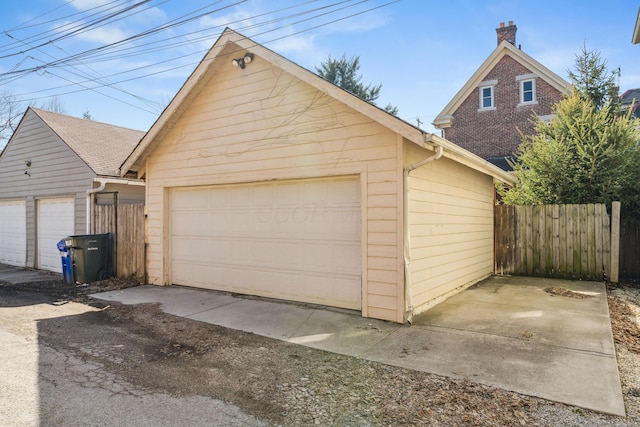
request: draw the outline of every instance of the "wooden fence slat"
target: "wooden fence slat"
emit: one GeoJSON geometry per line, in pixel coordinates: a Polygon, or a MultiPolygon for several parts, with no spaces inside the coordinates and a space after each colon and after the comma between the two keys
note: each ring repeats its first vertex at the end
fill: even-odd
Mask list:
{"type": "Polygon", "coordinates": [[[565,276],[567,271],[566,240],[566,210],[566,205],[558,205],[558,244],[558,268],[557,277],[561,278],[565,276]]]}
{"type": "MultiPolygon", "coordinates": [[[[595,206],[594,230],[595,234],[595,269],[596,279],[602,279],[602,272],[604,271],[603,254],[603,249],[604,245],[603,238],[603,220],[602,222],[603,213],[603,205],[599,205],[601,204],[595,206]]],[[[607,215],[605,210],[604,215],[607,215]]]]}
{"type": "Polygon", "coordinates": [[[560,277],[560,214],[560,205],[552,205],[551,210],[551,258],[548,262],[552,265],[551,272],[552,277],[560,277]]]}
{"type": "MultiPolygon", "coordinates": [[[[494,223],[496,235],[494,239],[496,245],[495,254],[496,273],[588,280],[601,280],[603,271],[610,271],[610,219],[605,205],[599,204],[583,205],[496,206],[494,223]]],[[[636,230],[636,247],[640,230],[636,230]]]]}
{"type": "Polygon", "coordinates": [[[534,270],[534,251],[533,240],[534,230],[533,211],[532,206],[526,206],[523,210],[525,213],[525,224],[522,225],[521,228],[526,239],[525,241],[526,255],[525,263],[527,275],[533,276],[534,270]]]}
{"type": "Polygon", "coordinates": [[[122,278],[131,279],[143,282],[145,277],[144,250],[145,238],[144,231],[144,204],[123,204],[121,205],[94,205],[93,210],[92,233],[98,234],[103,233],[112,233],[114,237],[114,261],[116,276],[122,278]],[[117,225],[115,220],[116,215],[117,208],[117,225]]]}

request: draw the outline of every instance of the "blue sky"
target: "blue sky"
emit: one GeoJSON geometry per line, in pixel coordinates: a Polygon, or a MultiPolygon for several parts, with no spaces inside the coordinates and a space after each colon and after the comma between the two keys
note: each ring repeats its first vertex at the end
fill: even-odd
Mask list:
{"type": "Polygon", "coordinates": [[[390,103],[398,107],[400,117],[429,131],[434,131],[430,123],[488,56],[496,46],[496,29],[501,22],[514,21],[518,28],[516,43],[528,54],[565,79],[582,48],[599,51],[611,70],[621,68],[620,91],[640,87],[640,45],[632,45],[631,40],[639,5],[627,0],[590,1],[502,0],[382,0],[360,1],[256,0],[243,2],[238,0],[28,0],[3,2],[0,6],[0,92],[9,93],[26,103],[44,107],[55,95],[67,114],[80,117],[87,110],[95,120],[142,130],[148,129],[225,27],[229,26],[311,71],[329,56],[359,55],[364,83],[383,84],[379,105],[390,103]],[[144,38],[139,35],[153,29],[158,29],[144,38]],[[106,20],[106,15],[121,12],[106,20]],[[99,25],[86,25],[99,20],[99,25]]]}

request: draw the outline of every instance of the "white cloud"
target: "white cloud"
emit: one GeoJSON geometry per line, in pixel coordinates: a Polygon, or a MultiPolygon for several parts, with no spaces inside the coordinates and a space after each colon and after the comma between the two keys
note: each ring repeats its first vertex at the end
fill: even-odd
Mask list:
{"type": "MultiPolygon", "coordinates": [[[[316,51],[317,49],[314,43],[315,36],[311,35],[307,36],[299,35],[294,35],[292,36],[288,36],[267,44],[269,48],[277,52],[286,56],[287,53],[307,53],[316,51]]],[[[273,38],[278,38],[277,36],[273,38]]]]}
{"type": "Polygon", "coordinates": [[[105,5],[111,2],[110,0],[73,0],[70,4],[74,7],[79,10],[86,10],[105,5]]]}
{"type": "Polygon", "coordinates": [[[103,43],[107,44],[110,43],[114,43],[128,37],[128,35],[126,32],[115,26],[104,26],[87,31],[78,35],[77,37],[82,40],[103,43]]]}

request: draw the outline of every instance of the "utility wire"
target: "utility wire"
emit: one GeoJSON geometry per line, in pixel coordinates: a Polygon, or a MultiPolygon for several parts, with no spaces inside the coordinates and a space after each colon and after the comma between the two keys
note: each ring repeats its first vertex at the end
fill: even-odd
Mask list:
{"type": "MultiPolygon", "coordinates": [[[[87,67],[91,61],[120,59],[129,57],[133,54],[123,52],[141,48],[141,46],[121,47],[126,43],[182,25],[204,16],[243,3],[238,2],[218,9],[193,16],[194,11],[131,37],[103,47],[99,50],[93,49],[52,61],[43,65],[20,70],[12,70],[6,73],[0,74],[0,80],[19,78],[30,73],[39,72],[56,67],[70,68],[79,65],[87,67]],[[116,46],[120,48],[109,53],[107,47],[116,46]]],[[[112,74],[106,77],[86,75],[77,69],[71,73],[84,80],[74,81],[48,71],[45,73],[70,83],[68,85],[34,92],[29,94],[80,85],[81,89],[57,94],[62,95],[90,90],[152,114],[156,113],[113,97],[98,91],[99,87],[107,87],[119,90],[118,85],[123,83],[169,72],[188,67],[193,67],[198,61],[166,68],[167,64],[193,56],[203,54],[202,50],[168,59],[160,63],[154,63],[112,74]],[[138,71],[155,67],[165,65],[164,69],[113,82],[107,79],[120,75],[131,74],[138,71]]],[[[365,0],[341,7],[336,7],[353,1],[345,0],[336,3],[275,18],[241,27],[238,31],[245,31],[271,25],[314,13],[310,17],[287,24],[288,27],[303,23],[365,3],[365,0]],[[316,13],[323,10],[323,13],[316,13]]],[[[203,34],[202,37],[161,45],[157,48],[145,51],[145,53],[155,52],[160,49],[174,48],[205,40],[213,36],[210,29],[191,32],[177,36],[149,42],[142,46],[157,45],[170,40],[183,38],[197,34],[203,34]]],[[[262,44],[266,44],[352,18],[389,5],[398,1],[396,0],[307,28],[283,36],[272,38],[262,44]]],[[[227,25],[269,16],[314,2],[307,2],[227,23],[227,25]]],[[[127,91],[120,90],[126,94],[152,107],[160,104],[137,96],[127,91]]],[[[284,28],[280,26],[252,35],[253,38],[280,31],[284,28]]],[[[52,43],[46,43],[32,48],[39,48],[49,44],[58,47],[52,43]]],[[[206,6],[197,11],[205,10],[206,6]]],[[[221,28],[221,25],[211,28],[221,28]]],[[[25,62],[25,57],[19,64],[25,62]]]]}
{"type": "MultiPolygon", "coordinates": [[[[104,8],[115,3],[121,3],[127,0],[116,0],[111,2],[69,15],[57,18],[31,25],[25,26],[24,24],[2,31],[2,35],[12,39],[14,38],[11,33],[16,34],[23,30],[43,25],[59,22],[65,22],[53,28],[43,32],[31,35],[21,41],[34,41],[48,38],[60,33],[61,28],[83,21],[80,19],[69,22],[69,18],[81,15],[87,15],[82,19],[86,19],[98,15],[105,11],[89,14],[88,12],[104,8]]],[[[69,0],[64,4],[27,21],[31,22],[36,19],[44,16],[62,7],[74,2],[76,0],[69,0]]],[[[20,42],[15,41],[0,47],[0,53],[8,51],[20,42]]],[[[114,5],[104,10],[116,9],[117,5],[114,5]]]]}
{"type": "MultiPolygon", "coordinates": [[[[93,28],[96,25],[107,21],[114,17],[121,15],[151,1],[152,0],[143,0],[125,8],[117,11],[104,17],[99,18],[86,24],[76,27],[69,32],[63,34],[51,40],[49,40],[24,51],[16,52],[0,56],[0,59],[11,57],[18,55],[24,54],[30,51],[65,39],[81,33],[93,28]]],[[[5,34],[11,37],[6,31],[5,34]]],[[[43,40],[41,38],[37,40],[43,40]]]]}
{"type": "MultiPolygon", "coordinates": [[[[218,9],[201,13],[195,16],[186,18],[180,21],[174,20],[164,24],[115,42],[104,45],[79,53],[58,61],[54,61],[41,66],[4,73],[4,75],[11,74],[16,74],[22,72],[32,72],[41,70],[44,68],[53,67],[74,59],[77,59],[85,55],[104,50],[112,47],[131,42],[131,41],[186,24],[187,23],[203,17],[246,2],[248,0],[242,0],[218,9]]],[[[49,42],[35,47],[39,47],[51,43],[49,42]]],[[[7,57],[5,56],[0,56],[0,59],[7,57]]],[[[182,17],[188,16],[187,14],[182,17]]]]}

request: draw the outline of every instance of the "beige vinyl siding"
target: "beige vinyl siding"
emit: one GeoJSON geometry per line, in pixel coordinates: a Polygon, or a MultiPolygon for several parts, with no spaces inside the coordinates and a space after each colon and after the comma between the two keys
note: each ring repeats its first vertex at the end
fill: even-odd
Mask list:
{"type": "MultiPolygon", "coordinates": [[[[410,265],[412,301],[415,315],[442,299],[490,275],[493,270],[493,208],[494,198],[492,178],[445,158],[441,158],[413,171],[410,176],[409,211],[411,264],[410,265]]],[[[416,147],[407,145],[408,161],[414,162],[428,156],[431,152],[422,152],[416,147]]]]}
{"type": "Polygon", "coordinates": [[[402,251],[397,244],[402,232],[401,211],[397,206],[401,181],[397,137],[395,133],[279,69],[272,67],[258,57],[244,70],[232,67],[228,56],[220,55],[211,79],[162,138],[159,145],[147,160],[148,266],[149,282],[157,284],[169,284],[167,257],[167,216],[168,188],[175,187],[255,182],[278,179],[295,179],[347,175],[359,175],[361,188],[363,315],[394,321],[402,321],[403,283],[399,282],[402,251]]]}
{"type": "Polygon", "coordinates": [[[75,201],[75,233],[84,234],[86,230],[86,190],[91,187],[94,175],[84,162],[45,125],[35,113],[29,112],[23,120],[12,141],[6,148],[0,159],[0,199],[18,199],[25,200],[27,227],[27,267],[35,267],[36,249],[36,204],[38,199],[58,197],[73,197],[75,201]],[[30,168],[24,164],[28,159],[32,162],[30,168]],[[25,170],[29,170],[31,175],[25,175],[25,170]]]}

